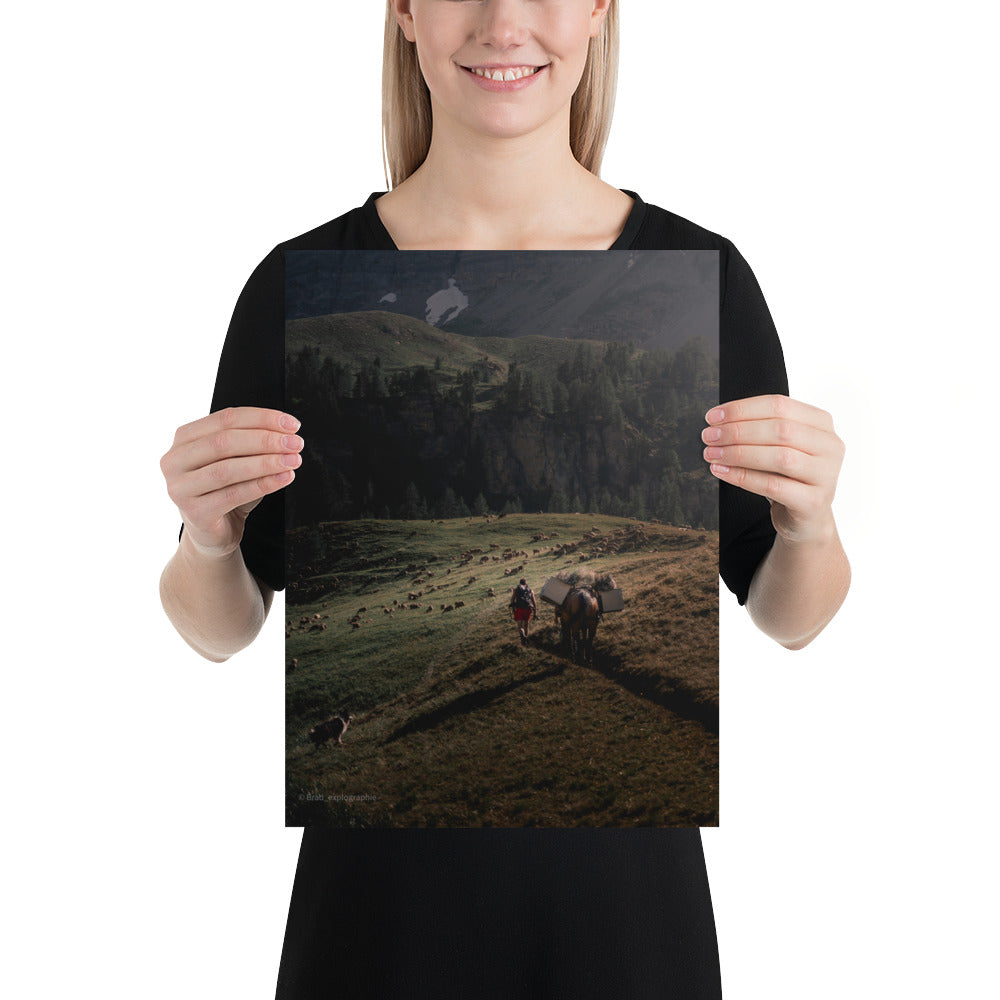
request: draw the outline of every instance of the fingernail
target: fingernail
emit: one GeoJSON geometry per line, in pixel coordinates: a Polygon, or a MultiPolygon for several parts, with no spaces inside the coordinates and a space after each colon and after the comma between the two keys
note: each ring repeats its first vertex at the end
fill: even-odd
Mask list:
{"type": "Polygon", "coordinates": [[[705,418],[707,422],[712,423],[721,422],[725,417],[725,412],[720,406],[709,410],[705,418]]]}
{"type": "Polygon", "coordinates": [[[703,433],[703,439],[707,442],[712,442],[720,440],[722,435],[722,431],[721,428],[715,427],[711,427],[706,429],[703,433]]]}
{"type": "Polygon", "coordinates": [[[301,449],[304,443],[301,437],[294,435],[287,435],[283,437],[281,442],[283,447],[295,450],[301,449]]]}
{"type": "Polygon", "coordinates": [[[713,463],[710,467],[711,473],[718,475],[724,475],[730,472],[730,467],[724,465],[713,463]]]}
{"type": "Polygon", "coordinates": [[[281,417],[279,422],[283,429],[293,431],[297,431],[301,425],[300,421],[290,415],[286,414],[281,417]]]}
{"type": "Polygon", "coordinates": [[[723,449],[718,447],[708,447],[704,449],[704,453],[706,460],[712,460],[721,458],[723,455],[723,449]]]}

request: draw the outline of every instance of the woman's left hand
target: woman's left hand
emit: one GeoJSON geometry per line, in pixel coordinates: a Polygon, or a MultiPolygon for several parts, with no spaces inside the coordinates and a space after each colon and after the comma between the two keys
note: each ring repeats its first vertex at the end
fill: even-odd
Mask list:
{"type": "Polygon", "coordinates": [[[832,417],[825,411],[781,394],[745,398],[722,404],[708,411],[705,418],[710,426],[703,431],[704,457],[718,479],[767,498],[771,505],[771,516],[776,532],[792,544],[828,538],[834,529],[832,504],[845,451],[844,444],[834,431],[832,417]]]}

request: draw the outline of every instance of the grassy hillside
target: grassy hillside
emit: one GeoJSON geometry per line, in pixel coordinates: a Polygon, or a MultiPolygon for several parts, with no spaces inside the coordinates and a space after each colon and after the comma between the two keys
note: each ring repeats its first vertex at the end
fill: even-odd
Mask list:
{"type": "Polygon", "coordinates": [[[367,311],[313,317],[288,321],[286,326],[285,354],[297,353],[303,346],[313,346],[334,361],[355,366],[361,363],[372,363],[378,356],[384,371],[410,369],[418,365],[433,369],[436,357],[443,359],[445,371],[462,371],[490,352],[475,339],[439,329],[416,318],[386,311],[367,311]]]}
{"type": "Polygon", "coordinates": [[[383,520],[332,522],[288,534],[290,573],[286,595],[288,668],[286,712],[287,822],[294,824],[433,826],[715,825],[718,820],[718,534],[590,514],[521,514],[440,521],[383,520]],[[625,594],[625,610],[605,615],[596,633],[594,665],[574,665],[561,649],[551,606],[541,601],[528,646],[521,645],[507,605],[511,586],[524,575],[538,595],[547,577],[581,563],[599,573],[610,571],[625,594]],[[355,714],[341,746],[314,747],[307,737],[310,727],[333,714],[355,714]]]}
{"type": "Polygon", "coordinates": [[[450,384],[455,374],[487,361],[492,381],[504,381],[510,360],[543,369],[553,369],[560,363],[573,359],[581,344],[589,345],[600,356],[606,346],[600,341],[531,335],[511,338],[465,334],[457,330],[442,330],[414,317],[383,311],[367,311],[312,317],[288,321],[286,325],[285,353],[290,355],[298,353],[305,346],[316,348],[322,357],[353,367],[379,359],[383,372],[410,370],[419,365],[432,370],[439,361],[441,376],[445,384],[450,384]]]}

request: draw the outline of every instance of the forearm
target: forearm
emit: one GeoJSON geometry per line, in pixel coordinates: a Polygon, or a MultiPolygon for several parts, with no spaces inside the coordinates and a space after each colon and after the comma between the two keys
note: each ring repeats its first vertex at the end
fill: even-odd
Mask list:
{"type": "Polygon", "coordinates": [[[820,537],[803,542],[791,543],[778,534],[771,550],[759,565],[751,583],[746,606],[753,621],[762,631],[790,650],[798,650],[809,644],[831,620],[846,598],[851,578],[850,566],[831,515],[828,530],[820,537]]]}
{"type": "Polygon", "coordinates": [[[263,626],[267,612],[261,590],[244,563],[239,546],[228,556],[217,558],[204,555],[193,544],[185,530],[176,552],[164,569],[160,579],[160,598],[166,614],[183,639],[205,658],[215,662],[222,662],[251,643],[263,626]]]}

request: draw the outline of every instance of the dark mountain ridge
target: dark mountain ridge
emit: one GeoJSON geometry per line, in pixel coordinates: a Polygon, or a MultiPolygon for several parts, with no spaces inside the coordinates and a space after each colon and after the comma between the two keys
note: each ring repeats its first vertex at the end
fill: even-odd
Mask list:
{"type": "Polygon", "coordinates": [[[286,319],[295,320],[326,314],[380,310],[424,320],[437,327],[471,336],[507,337],[532,335],[627,342],[649,347],[676,348],[697,335],[704,338],[718,354],[718,254],[714,251],[385,251],[289,251],[286,257],[286,319]]]}

